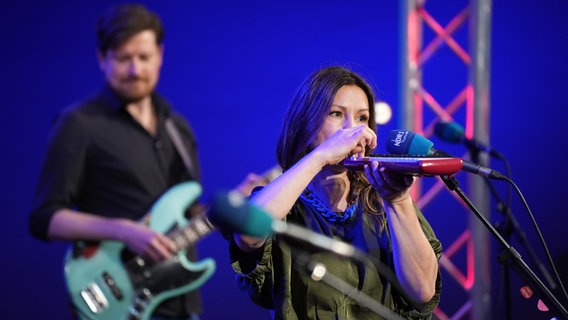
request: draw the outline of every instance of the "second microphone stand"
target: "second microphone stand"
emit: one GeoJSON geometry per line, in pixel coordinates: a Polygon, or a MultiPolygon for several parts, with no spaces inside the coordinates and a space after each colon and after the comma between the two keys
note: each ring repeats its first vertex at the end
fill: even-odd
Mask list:
{"type": "MultiPolygon", "coordinates": [[[[498,203],[497,208],[500,213],[504,216],[504,221],[496,225],[497,230],[501,232],[505,240],[509,240],[511,235],[515,233],[519,241],[523,245],[533,262],[540,271],[546,281],[551,289],[554,290],[557,285],[548,271],[536,254],[526,235],[513,214],[512,213],[510,207],[502,200],[489,179],[485,178],[485,180],[492,194],[498,203]]],[[[506,290],[505,297],[506,319],[512,319],[511,311],[512,309],[510,295],[510,281],[508,265],[502,264],[503,281],[505,290],[506,290]]]]}
{"type": "MultiPolygon", "coordinates": [[[[497,210],[504,216],[504,220],[500,223],[495,224],[496,229],[503,235],[505,241],[509,241],[512,234],[515,233],[518,239],[526,250],[533,262],[538,268],[552,290],[556,289],[556,284],[544,265],[538,257],[528,240],[526,235],[511,211],[510,204],[510,185],[508,191],[507,201],[503,201],[490,179],[485,177],[484,180],[494,198],[497,202],[497,210]]],[[[512,312],[510,286],[510,274],[508,264],[502,264],[502,279],[505,292],[505,319],[512,320],[512,312]]],[[[473,163],[479,163],[480,153],[481,148],[472,147],[468,147],[473,163]]],[[[500,153],[496,151],[490,154],[503,161],[507,170],[506,175],[508,177],[512,176],[509,164],[506,158],[500,153]]]]}
{"type": "Polygon", "coordinates": [[[294,259],[296,266],[308,273],[314,281],[322,281],[332,287],[350,297],[361,305],[368,308],[378,315],[387,320],[403,320],[405,319],[374,299],[360,291],[344,281],[327,271],[327,267],[323,264],[311,259],[309,254],[305,251],[300,249],[296,249],[296,259],[294,259]]]}

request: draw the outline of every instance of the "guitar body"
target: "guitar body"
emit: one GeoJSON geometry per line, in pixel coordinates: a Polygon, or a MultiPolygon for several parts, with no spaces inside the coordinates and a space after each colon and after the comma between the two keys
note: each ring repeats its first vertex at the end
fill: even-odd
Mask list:
{"type": "MultiPolygon", "coordinates": [[[[190,261],[185,254],[185,250],[179,250],[177,255],[166,261],[156,263],[134,255],[126,249],[123,243],[116,241],[105,241],[96,246],[86,246],[69,250],[65,258],[64,273],[70,297],[79,317],[83,319],[138,319],[147,320],[158,305],[166,299],[184,294],[199,287],[211,277],[216,267],[214,260],[209,258],[196,262],[190,261]]],[[[187,229],[183,236],[192,235],[191,244],[202,235],[194,236],[192,228],[203,229],[208,227],[199,225],[202,221],[187,220],[184,216],[184,211],[201,195],[201,188],[198,183],[191,181],[179,184],[168,190],[151,208],[149,224],[150,228],[164,234],[174,230],[187,229]]]]}

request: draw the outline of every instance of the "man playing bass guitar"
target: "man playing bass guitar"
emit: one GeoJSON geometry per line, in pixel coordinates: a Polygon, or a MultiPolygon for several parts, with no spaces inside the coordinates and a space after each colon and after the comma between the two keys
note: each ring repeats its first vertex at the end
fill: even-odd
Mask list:
{"type": "MultiPolygon", "coordinates": [[[[112,7],[101,16],[96,26],[98,63],[105,80],[101,88],[92,95],[62,111],[57,118],[48,141],[47,151],[38,181],[29,223],[30,233],[41,240],[67,240],[85,243],[105,241],[118,241],[131,253],[154,263],[166,261],[178,254],[178,247],[172,239],[162,232],[141,221],[154,203],[169,189],[183,182],[194,181],[188,189],[194,188],[200,177],[195,137],[188,123],[155,91],[162,65],[163,53],[163,28],[159,17],[140,4],[121,4],[112,7]],[[177,144],[168,126],[178,138],[177,144]]],[[[153,313],[152,317],[183,319],[196,319],[201,311],[200,293],[193,289],[163,300],[153,313]]],[[[93,285],[81,291],[83,300],[99,303],[89,310],[104,307],[106,301],[101,301],[97,291],[101,287],[93,285]]],[[[193,246],[188,246],[183,256],[195,262],[198,254],[193,246]]],[[[111,274],[100,276],[112,284],[115,280],[111,274]]],[[[188,219],[191,210],[179,208],[188,219]]],[[[200,190],[184,190],[197,197],[200,190]]],[[[117,290],[113,293],[118,299],[124,291],[117,290]]],[[[94,313],[89,318],[96,318],[94,313]]]]}

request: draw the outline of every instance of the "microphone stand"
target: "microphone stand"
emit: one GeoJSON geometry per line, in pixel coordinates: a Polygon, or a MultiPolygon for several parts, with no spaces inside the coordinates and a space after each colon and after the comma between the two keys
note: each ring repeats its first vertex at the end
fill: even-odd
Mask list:
{"type": "Polygon", "coordinates": [[[503,247],[504,253],[498,257],[498,262],[511,267],[531,288],[555,315],[564,319],[568,319],[568,312],[550,291],[524,261],[519,253],[504,239],[484,216],[478,210],[462,191],[457,180],[452,176],[441,176],[448,189],[456,192],[483,224],[497,240],[499,244],[503,247]]]}
{"type": "MultiPolygon", "coordinates": [[[[504,236],[505,240],[509,241],[512,231],[510,225],[512,221],[509,207],[505,202],[501,201],[501,198],[488,178],[484,178],[485,181],[498,204],[497,210],[505,215],[505,219],[501,226],[496,225],[496,227],[504,236]]],[[[511,294],[510,291],[510,271],[507,265],[501,264],[502,285],[503,285],[505,305],[505,320],[512,320],[511,294]]],[[[479,163],[479,149],[471,145],[466,143],[470,154],[471,160],[475,163],[479,163]]],[[[505,158],[498,156],[499,159],[505,160],[505,158]]],[[[506,171],[507,176],[510,176],[510,172],[506,171]]]]}
{"type": "Polygon", "coordinates": [[[326,266],[322,263],[312,260],[306,251],[298,249],[294,251],[297,253],[295,261],[296,266],[311,275],[311,278],[315,281],[322,281],[339,291],[345,294],[353,299],[363,306],[371,310],[380,316],[388,320],[403,320],[405,319],[374,299],[327,271],[326,266]]]}
{"type": "MultiPolygon", "coordinates": [[[[527,252],[542,274],[552,290],[556,289],[556,284],[528,241],[527,237],[514,215],[512,214],[510,206],[502,199],[489,178],[484,178],[486,184],[489,188],[492,195],[497,202],[497,211],[501,213],[504,217],[504,221],[496,224],[496,228],[504,235],[505,240],[509,241],[511,234],[516,233],[518,239],[525,248],[527,252]]],[[[503,286],[505,289],[505,309],[506,319],[512,319],[511,309],[510,276],[508,265],[502,264],[503,286]]],[[[468,149],[473,162],[479,164],[479,157],[480,149],[473,146],[468,145],[468,149]]],[[[499,152],[492,150],[489,154],[502,160],[505,164],[508,169],[509,167],[506,158],[499,152]]],[[[507,176],[510,176],[510,170],[507,169],[507,176]]]]}

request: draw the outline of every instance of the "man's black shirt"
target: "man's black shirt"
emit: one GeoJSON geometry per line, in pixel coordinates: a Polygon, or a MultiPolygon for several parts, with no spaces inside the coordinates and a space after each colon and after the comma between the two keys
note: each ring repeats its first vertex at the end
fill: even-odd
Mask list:
{"type": "MultiPolygon", "coordinates": [[[[199,180],[199,176],[191,177],[176,149],[165,129],[164,123],[167,117],[172,118],[195,165],[194,174],[199,175],[196,141],[190,126],[183,118],[174,112],[166,101],[157,94],[152,94],[152,101],[158,120],[155,137],[147,132],[127,111],[124,105],[107,86],[85,101],[65,109],[56,119],[48,143],[44,161],[37,184],[29,223],[30,233],[39,239],[48,241],[47,233],[50,221],[54,213],[60,209],[69,208],[106,217],[123,218],[139,220],[145,215],[153,204],[167,189],[180,182],[190,180],[199,180]]],[[[193,299],[178,302],[186,311],[199,312],[199,298],[195,292],[193,299]]],[[[195,249],[191,248],[188,252],[191,260],[197,259],[195,249]]],[[[171,315],[179,315],[175,310],[171,315]]]]}

